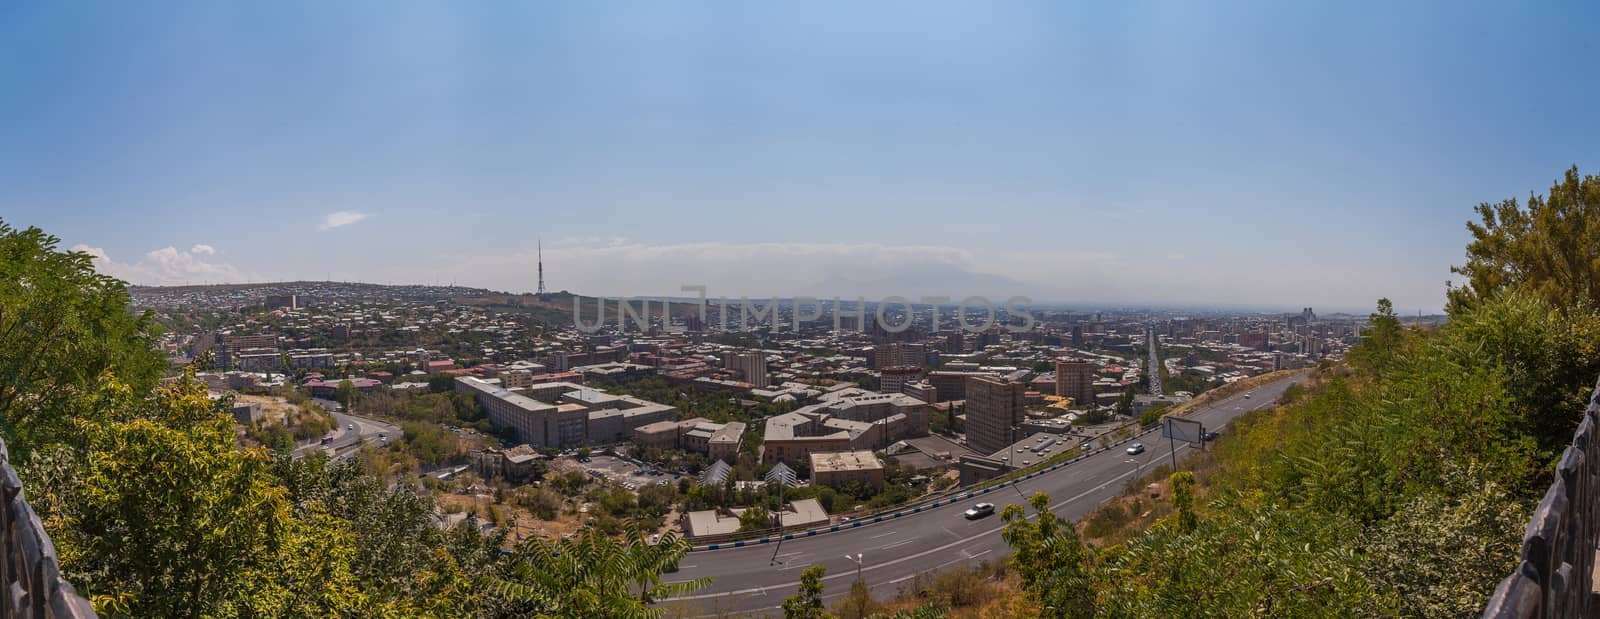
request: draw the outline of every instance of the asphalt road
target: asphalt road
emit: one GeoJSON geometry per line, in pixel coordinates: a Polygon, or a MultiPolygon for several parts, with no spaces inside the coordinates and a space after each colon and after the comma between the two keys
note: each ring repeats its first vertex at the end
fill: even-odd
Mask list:
{"type": "MultiPolygon", "coordinates": [[[[1139,456],[1129,456],[1122,448],[1103,452],[1040,477],[956,503],[937,507],[889,521],[781,543],[781,550],[773,543],[689,553],[680,564],[680,571],[664,578],[669,582],[711,576],[712,585],[692,595],[663,603],[691,615],[731,613],[779,613],[782,600],[797,591],[800,570],[817,563],[827,565],[826,598],[843,597],[857,574],[856,553],[864,554],[859,572],[878,598],[891,597],[903,583],[919,574],[1006,557],[1010,551],[999,535],[1003,525],[997,514],[1008,503],[1020,503],[1038,491],[1052,497],[1051,511],[1062,517],[1077,521],[1102,503],[1123,493],[1131,480],[1172,459],[1167,441],[1154,432],[1140,439],[1147,449],[1139,456]],[[961,513],[977,502],[995,502],[997,515],[969,521],[961,513]]],[[[1220,427],[1243,412],[1272,405],[1281,393],[1300,378],[1294,376],[1256,388],[1249,399],[1242,393],[1207,406],[1187,416],[1202,422],[1207,430],[1220,427]]],[[[1180,458],[1190,448],[1180,443],[1176,452],[1180,458]]]]}
{"type": "MultiPolygon", "coordinates": [[[[335,411],[339,406],[337,402],[321,399],[313,399],[333,416],[337,424],[333,434],[333,441],[327,446],[333,448],[334,452],[341,455],[354,450],[361,442],[378,440],[380,433],[391,438],[398,438],[401,434],[401,428],[395,425],[372,419],[335,411]],[[354,425],[354,430],[349,429],[354,425]]],[[[313,452],[323,447],[318,440],[311,440],[297,447],[297,454],[313,452]]]]}

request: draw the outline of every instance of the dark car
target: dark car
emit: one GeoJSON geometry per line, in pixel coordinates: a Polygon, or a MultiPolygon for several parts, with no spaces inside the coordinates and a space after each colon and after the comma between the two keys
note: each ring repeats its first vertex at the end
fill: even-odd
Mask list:
{"type": "Polygon", "coordinates": [[[1215,431],[1208,431],[1203,434],[1203,440],[1207,442],[1214,441],[1220,437],[1220,433],[1215,431]]]}

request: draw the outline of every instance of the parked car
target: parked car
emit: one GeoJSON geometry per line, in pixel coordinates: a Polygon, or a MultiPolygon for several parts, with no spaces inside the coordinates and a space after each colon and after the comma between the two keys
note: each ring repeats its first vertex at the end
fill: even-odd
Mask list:
{"type": "Polygon", "coordinates": [[[1128,455],[1137,455],[1142,454],[1145,450],[1145,446],[1141,443],[1135,443],[1126,449],[1128,455]]]}
{"type": "Polygon", "coordinates": [[[971,520],[976,519],[992,515],[995,511],[995,505],[991,503],[978,503],[964,512],[964,518],[971,520]]]}
{"type": "Polygon", "coordinates": [[[1213,441],[1220,437],[1220,433],[1215,431],[1208,431],[1203,434],[1203,440],[1207,442],[1213,441]]]}

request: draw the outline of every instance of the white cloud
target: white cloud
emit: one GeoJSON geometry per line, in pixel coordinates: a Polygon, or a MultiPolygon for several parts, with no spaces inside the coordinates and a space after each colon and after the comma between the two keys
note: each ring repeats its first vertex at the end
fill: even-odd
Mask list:
{"type": "Polygon", "coordinates": [[[200,257],[214,255],[216,251],[214,247],[202,244],[195,245],[188,251],[181,251],[171,246],[147,252],[139,261],[130,263],[118,262],[112,259],[103,248],[77,244],[70,249],[91,254],[96,268],[100,272],[135,284],[152,285],[173,285],[240,282],[248,278],[232,264],[207,262],[200,257]]]}
{"type": "Polygon", "coordinates": [[[318,226],[318,231],[325,231],[357,223],[370,217],[371,214],[354,211],[339,211],[326,215],[318,226]]]}

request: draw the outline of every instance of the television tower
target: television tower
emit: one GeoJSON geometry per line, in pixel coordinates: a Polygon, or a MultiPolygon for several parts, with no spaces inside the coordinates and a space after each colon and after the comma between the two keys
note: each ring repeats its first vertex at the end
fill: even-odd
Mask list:
{"type": "Polygon", "coordinates": [[[541,298],[548,296],[548,294],[543,277],[542,258],[542,239],[538,241],[537,250],[538,272],[537,295],[541,298]]]}

